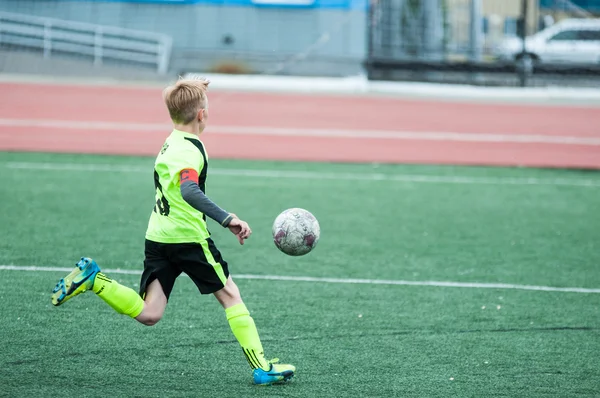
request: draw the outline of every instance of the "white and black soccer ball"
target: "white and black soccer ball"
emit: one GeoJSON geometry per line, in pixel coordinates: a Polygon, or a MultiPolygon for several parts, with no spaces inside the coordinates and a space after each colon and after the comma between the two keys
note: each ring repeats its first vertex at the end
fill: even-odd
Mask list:
{"type": "Polygon", "coordinates": [[[280,213],[276,218],[273,224],[272,231],[274,243],[279,250],[288,255],[293,256],[299,256],[307,254],[315,248],[320,238],[320,226],[318,221],[315,216],[305,209],[299,208],[290,208],[280,213]]]}

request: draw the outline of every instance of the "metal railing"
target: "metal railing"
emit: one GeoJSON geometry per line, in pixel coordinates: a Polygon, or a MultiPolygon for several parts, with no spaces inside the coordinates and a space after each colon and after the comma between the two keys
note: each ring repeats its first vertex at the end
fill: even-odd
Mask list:
{"type": "Polygon", "coordinates": [[[44,57],[48,58],[54,53],[77,54],[92,57],[95,65],[101,65],[105,59],[117,60],[150,65],[155,65],[158,73],[164,74],[168,71],[172,45],[172,39],[169,35],[71,21],[41,17],[37,17],[5,12],[0,12],[0,46],[5,45],[42,49],[44,57]]]}

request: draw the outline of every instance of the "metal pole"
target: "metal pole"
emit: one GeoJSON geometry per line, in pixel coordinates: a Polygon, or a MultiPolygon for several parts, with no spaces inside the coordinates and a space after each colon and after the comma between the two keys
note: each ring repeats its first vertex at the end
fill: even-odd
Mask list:
{"type": "Polygon", "coordinates": [[[424,28],[424,32],[422,44],[422,48],[419,49],[421,53],[419,58],[427,60],[439,60],[439,41],[440,37],[439,32],[439,27],[441,24],[441,20],[439,11],[440,9],[440,5],[438,0],[422,0],[422,11],[424,28]]]}
{"type": "Polygon", "coordinates": [[[366,17],[367,19],[366,24],[367,44],[366,65],[367,79],[370,80],[372,75],[371,70],[372,68],[370,64],[373,54],[373,15],[374,17],[373,9],[375,6],[375,0],[369,0],[367,3],[367,8],[366,17]]]}
{"type": "Polygon", "coordinates": [[[482,11],[481,0],[471,0],[470,9],[470,50],[471,60],[476,62],[481,61],[482,57],[483,37],[483,26],[482,11]]]}
{"type": "Polygon", "coordinates": [[[531,72],[532,68],[532,58],[528,55],[526,45],[527,30],[527,26],[528,6],[529,0],[522,0],[521,7],[521,24],[520,35],[522,42],[522,49],[517,67],[519,75],[520,83],[521,87],[526,87],[528,82],[528,76],[531,72]]]}

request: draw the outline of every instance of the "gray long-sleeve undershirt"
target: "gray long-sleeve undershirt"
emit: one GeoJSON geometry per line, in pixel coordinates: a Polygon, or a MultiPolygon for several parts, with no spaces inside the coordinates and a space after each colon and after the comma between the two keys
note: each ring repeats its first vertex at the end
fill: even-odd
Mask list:
{"type": "Polygon", "coordinates": [[[226,227],[233,217],[229,213],[222,209],[208,198],[201,190],[196,182],[190,181],[189,180],[183,182],[180,187],[180,191],[183,198],[190,206],[203,213],[223,226],[226,227]]]}

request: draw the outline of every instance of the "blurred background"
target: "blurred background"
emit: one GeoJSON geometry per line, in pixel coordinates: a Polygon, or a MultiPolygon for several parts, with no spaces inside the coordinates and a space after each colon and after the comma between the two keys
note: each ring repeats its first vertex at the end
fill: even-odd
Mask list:
{"type": "Polygon", "coordinates": [[[271,74],[331,77],[365,75],[372,80],[389,80],[458,83],[504,86],[546,86],[550,85],[600,87],[600,0],[371,0],[278,0],[143,0],[133,1],[1,0],[0,5],[0,71],[7,73],[39,73],[74,76],[85,75],[153,79],[187,73],[271,74]]]}

